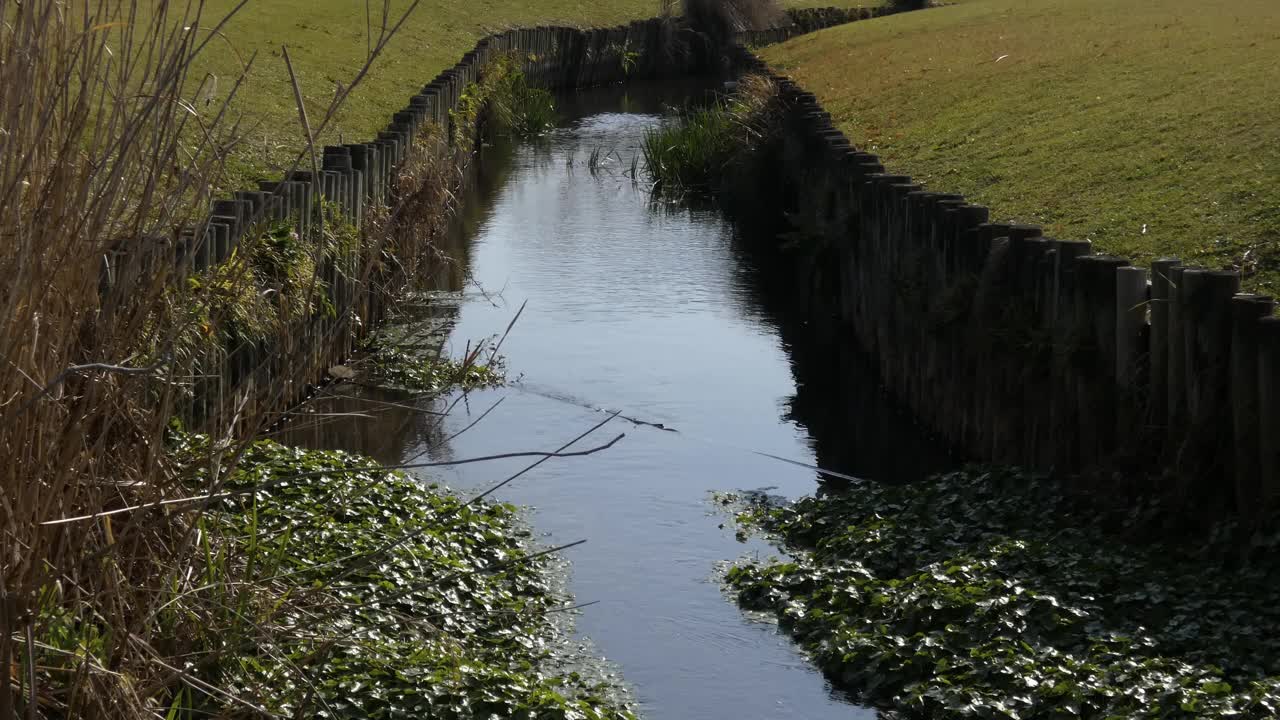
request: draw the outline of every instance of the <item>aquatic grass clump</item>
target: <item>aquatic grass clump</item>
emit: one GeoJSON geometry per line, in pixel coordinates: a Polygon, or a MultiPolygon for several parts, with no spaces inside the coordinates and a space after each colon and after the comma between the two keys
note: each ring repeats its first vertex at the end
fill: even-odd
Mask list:
{"type": "Polygon", "coordinates": [[[646,132],[641,145],[645,171],[657,192],[675,196],[697,193],[708,193],[718,188],[728,174],[730,166],[758,146],[773,133],[777,126],[776,104],[777,90],[770,80],[759,74],[742,77],[735,92],[730,98],[718,98],[709,105],[682,109],[668,122],[646,132]]]}
{"type": "Polygon", "coordinates": [[[530,137],[538,135],[554,127],[559,120],[553,95],[545,89],[530,86],[525,75],[520,73],[512,75],[507,87],[498,97],[503,99],[507,118],[505,123],[507,131],[518,137],[530,137]]]}
{"type": "Polygon", "coordinates": [[[649,175],[657,188],[673,194],[710,190],[734,152],[736,144],[733,122],[723,106],[716,106],[682,111],[677,117],[655,129],[647,131],[643,139],[641,149],[649,175]]]}
{"type": "MultiPolygon", "coordinates": [[[[829,676],[878,704],[893,707],[908,717],[1007,718],[1274,718],[1280,710],[1280,571],[1274,553],[1280,534],[1254,537],[1255,560],[1224,566],[1222,558],[1240,558],[1226,535],[1194,548],[1168,543],[1130,547],[1098,527],[1108,508],[1085,506],[1052,481],[1013,470],[970,470],[899,487],[857,482],[848,490],[778,508],[757,504],[738,516],[743,523],[775,533],[795,560],[739,563],[726,577],[744,607],[774,612],[829,676]]],[[[1124,520],[1132,527],[1146,525],[1149,518],[1137,511],[1124,520]]]]}

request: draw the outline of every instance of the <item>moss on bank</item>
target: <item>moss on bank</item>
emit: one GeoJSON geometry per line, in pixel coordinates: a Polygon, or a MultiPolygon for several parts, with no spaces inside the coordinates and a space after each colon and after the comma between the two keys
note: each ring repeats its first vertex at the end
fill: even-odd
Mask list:
{"type": "MultiPolygon", "coordinates": [[[[795,559],[738,563],[726,578],[744,607],[774,612],[828,674],[873,702],[896,708],[908,717],[1041,718],[1158,718],[1275,717],[1280,708],[1280,578],[1274,558],[1277,534],[1253,537],[1251,554],[1230,553],[1233,543],[1212,541],[1194,548],[1165,544],[1129,546],[1098,529],[1098,508],[1082,508],[1048,480],[1005,470],[953,473],[902,487],[859,482],[840,494],[803,499],[787,507],[753,506],[739,520],[775,533],[795,559]]],[[[1119,524],[1145,522],[1144,512],[1135,512],[1119,524]]]]}
{"type": "MultiPolygon", "coordinates": [[[[227,604],[241,631],[224,635],[214,646],[216,661],[197,666],[203,681],[242,697],[259,698],[267,710],[288,717],[357,718],[470,718],[474,717],[627,719],[634,716],[606,685],[554,668],[560,631],[548,618],[566,603],[549,580],[547,560],[535,554],[510,505],[465,503],[435,485],[424,486],[400,473],[382,471],[368,459],[340,452],[306,451],[264,441],[251,445],[221,490],[229,495],[204,518],[203,536],[225,539],[207,546],[224,559],[209,566],[243,565],[235,577],[245,577],[276,600],[263,603],[261,592],[227,604]]],[[[223,696],[188,697],[178,697],[179,717],[227,708],[223,696]]],[[[184,439],[175,452],[201,458],[205,441],[184,439]]]]}

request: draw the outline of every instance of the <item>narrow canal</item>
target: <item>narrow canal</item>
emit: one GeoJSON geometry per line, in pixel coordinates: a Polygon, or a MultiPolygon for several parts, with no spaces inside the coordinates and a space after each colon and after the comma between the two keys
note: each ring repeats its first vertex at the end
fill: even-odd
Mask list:
{"type": "MultiPolygon", "coordinates": [[[[641,716],[654,719],[873,718],[876,714],[836,692],[775,627],[749,620],[722,591],[715,575],[717,564],[746,554],[775,552],[761,542],[741,543],[711,500],[712,491],[759,490],[788,497],[815,492],[820,479],[814,471],[776,458],[890,479],[940,462],[929,443],[885,408],[873,379],[855,364],[794,346],[805,328],[791,326],[771,284],[770,261],[743,250],[739,231],[713,211],[656,202],[630,175],[644,132],[662,120],[663,91],[614,90],[586,94],[560,107],[570,120],[543,140],[487,151],[481,177],[439,291],[406,308],[407,323],[448,333],[447,351],[456,358],[470,342],[501,334],[521,306],[526,307],[501,348],[514,383],[501,389],[472,392],[442,420],[420,410],[443,411],[456,397],[418,403],[416,411],[356,400],[316,409],[353,411],[364,417],[339,418],[292,439],[364,452],[388,463],[555,449],[604,419],[603,409],[622,411],[616,419],[571,449],[585,449],[626,432],[615,448],[589,457],[551,460],[502,489],[496,498],[532,508],[529,521],[547,546],[588,540],[569,551],[571,589],[584,608],[576,619],[576,630],[619,669],[637,697],[641,716]],[[491,407],[483,421],[461,432],[491,407]]],[[[432,475],[459,491],[484,489],[526,466],[528,459],[465,465],[432,475]]]]}

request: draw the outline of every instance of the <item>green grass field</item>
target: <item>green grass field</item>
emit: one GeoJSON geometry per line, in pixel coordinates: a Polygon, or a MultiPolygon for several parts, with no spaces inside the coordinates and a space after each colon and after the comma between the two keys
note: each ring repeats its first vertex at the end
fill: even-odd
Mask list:
{"type": "Polygon", "coordinates": [[[1280,1],[1207,2],[1203,0],[966,0],[952,5],[837,27],[764,50],[766,59],[816,93],[854,143],[881,155],[890,170],[909,173],[935,190],[958,192],[992,208],[994,218],[1039,223],[1049,236],[1093,240],[1099,250],[1140,260],[1170,254],[1201,265],[1242,267],[1247,287],[1280,292],[1280,1]]]}
{"type": "MultiPolygon", "coordinates": [[[[355,0],[250,0],[198,65],[197,80],[207,72],[218,77],[218,93],[226,94],[249,56],[258,55],[235,107],[246,128],[244,141],[233,157],[227,184],[237,189],[255,178],[272,175],[291,162],[304,140],[281,47],[287,44],[313,124],[333,98],[338,83],[348,83],[363,64],[368,46],[366,4],[355,0]]],[[[333,127],[321,141],[359,142],[373,137],[412,96],[443,69],[451,66],[485,34],[510,27],[550,24],[605,26],[655,16],[661,8],[657,0],[423,0],[361,85],[353,92],[333,127]]],[[[783,5],[799,7],[872,5],[875,0],[790,0],[783,5]]],[[[237,0],[209,0],[204,26],[236,6],[237,0]]],[[[390,0],[391,15],[395,18],[412,4],[407,0],[390,0]]],[[[383,3],[371,1],[375,37],[383,3]]]]}

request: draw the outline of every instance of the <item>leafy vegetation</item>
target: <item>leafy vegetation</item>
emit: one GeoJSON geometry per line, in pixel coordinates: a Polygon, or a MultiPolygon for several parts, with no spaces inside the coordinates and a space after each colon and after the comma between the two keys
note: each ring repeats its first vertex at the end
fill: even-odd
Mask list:
{"type": "Polygon", "coordinates": [[[475,133],[508,134],[518,137],[532,137],[554,127],[558,119],[553,96],[544,89],[532,87],[520,67],[518,54],[507,54],[492,61],[481,81],[465,89],[456,108],[450,114],[454,142],[465,146],[464,137],[474,140],[475,133]]]}
{"type": "MultiPolygon", "coordinates": [[[[634,717],[608,685],[573,672],[553,671],[559,630],[549,619],[566,601],[549,582],[547,558],[533,555],[511,505],[467,504],[435,485],[425,486],[400,473],[384,472],[369,460],[344,453],[300,450],[265,441],[251,445],[220,489],[227,497],[202,518],[203,535],[223,538],[215,568],[243,564],[237,575],[290,600],[286,604],[231,598],[226,610],[239,619],[238,630],[209,645],[219,651],[195,669],[206,684],[261,701],[263,709],[288,717],[351,719],[509,717],[620,720],[634,717]]],[[[173,717],[198,717],[226,705],[225,697],[187,693],[175,703],[173,717]]],[[[173,452],[194,462],[208,455],[206,439],[179,435],[173,452]]],[[[188,475],[198,482],[207,473],[197,464],[188,475]]]]}
{"type": "Polygon", "coordinates": [[[1274,554],[1280,535],[1255,536],[1246,555],[1224,530],[1196,548],[1170,543],[1130,546],[1099,528],[1099,518],[1112,518],[1121,529],[1147,526],[1157,510],[1153,506],[1117,515],[1102,504],[1064,494],[1055,482],[1013,470],[968,470],[901,487],[859,482],[845,490],[779,507],[757,502],[738,516],[741,522],[773,532],[795,559],[738,563],[726,577],[744,607],[774,612],[830,676],[859,691],[870,701],[892,706],[911,717],[1037,718],[1272,718],[1280,711],[1280,576],[1274,554]]]}
{"type": "Polygon", "coordinates": [[[498,355],[482,361],[478,352],[460,360],[443,357],[427,357],[391,347],[379,347],[372,352],[371,357],[375,375],[380,381],[409,390],[437,393],[453,388],[470,389],[501,386],[506,380],[504,359],[498,355]]]}
{"type": "Polygon", "coordinates": [[[1238,267],[1245,273],[1245,287],[1275,291],[1280,271],[1280,104],[1259,101],[1274,96],[1274,59],[1280,52],[1280,14],[1271,0],[1244,0],[1225,6],[1189,0],[1119,3],[1109,0],[962,0],[939,7],[841,26],[765,49],[762,56],[814,92],[854,143],[880,155],[891,171],[909,173],[936,191],[960,193],[992,208],[993,218],[1041,224],[1052,237],[1092,240],[1100,251],[1144,261],[1166,254],[1204,265],[1238,267]]]}
{"type": "Polygon", "coordinates": [[[317,272],[320,262],[351,256],[359,248],[355,228],[336,211],[331,211],[318,241],[304,240],[290,222],[265,223],[260,231],[242,240],[226,260],[185,278],[185,287],[165,289],[165,301],[148,321],[152,328],[172,327],[172,334],[152,331],[143,334],[152,339],[151,357],[167,351],[198,360],[207,352],[229,352],[244,344],[256,344],[279,336],[312,315],[332,315],[336,312],[327,293],[328,285],[317,272]],[[172,337],[173,343],[161,342],[172,337]]]}

